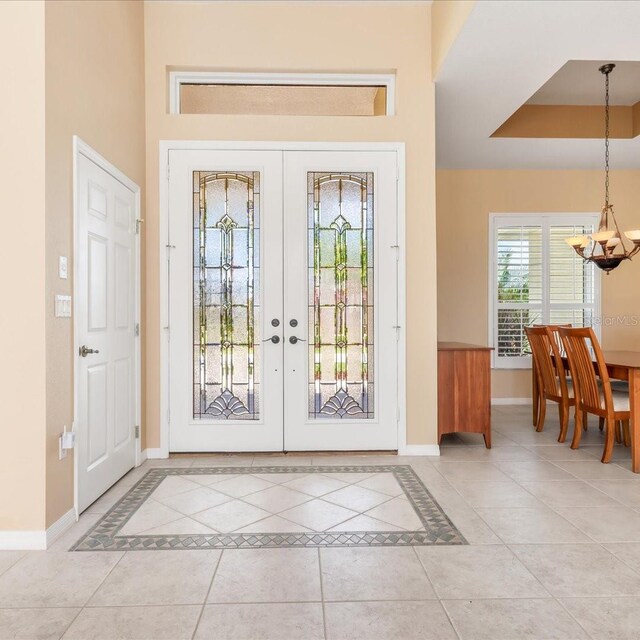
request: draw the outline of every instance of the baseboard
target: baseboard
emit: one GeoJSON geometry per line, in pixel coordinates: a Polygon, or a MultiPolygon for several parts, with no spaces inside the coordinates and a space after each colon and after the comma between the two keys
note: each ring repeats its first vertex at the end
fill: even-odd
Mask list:
{"type": "Polygon", "coordinates": [[[143,456],[147,459],[165,459],[169,457],[169,452],[162,448],[148,448],[143,451],[143,456]]]}
{"type": "Polygon", "coordinates": [[[55,540],[61,536],[69,527],[76,523],[77,520],[75,510],[73,507],[54,523],[46,530],[46,544],[47,548],[51,546],[55,540]]]}
{"type": "Polygon", "coordinates": [[[529,397],[522,397],[518,398],[492,398],[491,403],[493,405],[499,406],[502,405],[528,405],[532,404],[532,399],[529,397]]]}
{"type": "Polygon", "coordinates": [[[42,550],[46,549],[46,531],[33,530],[31,531],[0,531],[0,550],[42,550]]]}
{"type": "Polygon", "coordinates": [[[398,455],[419,456],[440,456],[440,447],[437,445],[423,445],[407,444],[398,450],[398,455]]]}
{"type": "Polygon", "coordinates": [[[148,449],[143,449],[145,450],[141,450],[139,455],[138,462],[136,466],[140,466],[144,461],[148,459],[148,449]]]}

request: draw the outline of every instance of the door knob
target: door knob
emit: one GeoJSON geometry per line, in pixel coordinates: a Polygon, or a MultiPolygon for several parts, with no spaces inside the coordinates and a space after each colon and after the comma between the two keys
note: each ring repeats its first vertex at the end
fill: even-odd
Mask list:
{"type": "Polygon", "coordinates": [[[276,335],[273,336],[262,341],[265,342],[269,341],[272,342],[274,344],[278,344],[280,341],[280,336],[276,335]]]}
{"type": "Polygon", "coordinates": [[[85,357],[90,354],[98,354],[100,350],[96,350],[86,347],[86,345],[82,345],[79,349],[79,354],[81,357],[85,357]]]}
{"type": "Polygon", "coordinates": [[[295,336],[291,336],[289,339],[290,344],[295,344],[300,341],[306,341],[306,340],[299,338],[295,336]]]}

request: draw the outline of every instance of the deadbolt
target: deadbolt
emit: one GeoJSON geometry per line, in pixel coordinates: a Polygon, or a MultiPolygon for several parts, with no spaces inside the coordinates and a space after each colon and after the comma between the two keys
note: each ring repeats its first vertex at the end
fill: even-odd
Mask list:
{"type": "Polygon", "coordinates": [[[271,324],[273,327],[277,327],[281,324],[280,323],[279,319],[273,318],[275,319],[272,319],[271,324]]]}
{"type": "Polygon", "coordinates": [[[296,327],[298,326],[298,322],[297,319],[291,319],[289,322],[290,326],[292,327],[296,327]]]}

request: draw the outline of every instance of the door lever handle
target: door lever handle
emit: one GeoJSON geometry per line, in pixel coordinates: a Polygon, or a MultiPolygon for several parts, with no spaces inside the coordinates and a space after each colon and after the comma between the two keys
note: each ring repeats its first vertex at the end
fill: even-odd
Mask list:
{"type": "Polygon", "coordinates": [[[85,357],[90,354],[98,354],[100,350],[96,350],[86,347],[86,345],[82,345],[79,349],[79,354],[81,357],[85,357]]]}
{"type": "Polygon", "coordinates": [[[303,341],[301,342],[306,342],[306,340],[304,339],[299,338],[295,336],[291,336],[289,339],[290,344],[295,344],[298,342],[303,341]]]}
{"type": "Polygon", "coordinates": [[[271,337],[263,340],[263,342],[267,342],[269,341],[273,343],[274,344],[278,344],[280,341],[280,336],[276,335],[275,335],[271,337]]]}

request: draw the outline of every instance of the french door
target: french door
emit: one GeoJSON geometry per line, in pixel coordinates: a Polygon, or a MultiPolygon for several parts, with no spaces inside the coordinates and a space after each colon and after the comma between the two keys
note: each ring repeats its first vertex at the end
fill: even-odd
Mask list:
{"type": "Polygon", "coordinates": [[[380,450],[397,448],[397,180],[396,152],[308,151],[172,150],[169,154],[169,393],[170,451],[380,450]]]}

